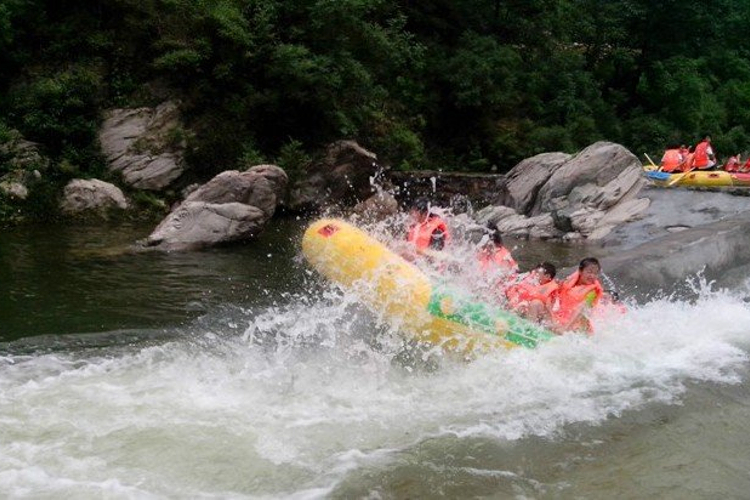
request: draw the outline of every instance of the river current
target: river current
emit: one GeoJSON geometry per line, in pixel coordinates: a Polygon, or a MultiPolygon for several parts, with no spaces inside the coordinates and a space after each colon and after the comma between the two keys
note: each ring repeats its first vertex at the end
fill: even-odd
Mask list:
{"type": "MultiPolygon", "coordinates": [[[[303,221],[279,220],[253,244],[195,252],[166,254],[128,252],[128,244],[147,235],[151,226],[37,227],[0,232],[0,498],[216,498],[675,498],[748,498],[750,482],[750,309],[745,301],[749,276],[733,289],[721,289],[693,275],[690,298],[658,294],[638,303],[628,302],[628,315],[601,320],[594,337],[564,336],[537,348],[490,353],[470,362],[454,359],[435,349],[413,349],[348,294],[322,280],[303,263],[298,250],[303,221]]],[[[524,267],[546,258],[567,266],[594,250],[517,241],[513,249],[524,267]]]]}

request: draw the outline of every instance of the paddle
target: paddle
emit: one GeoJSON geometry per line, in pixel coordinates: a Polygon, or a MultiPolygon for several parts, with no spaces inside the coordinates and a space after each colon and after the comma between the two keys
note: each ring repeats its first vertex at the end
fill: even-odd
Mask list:
{"type": "Polygon", "coordinates": [[[676,175],[672,178],[666,183],[666,187],[669,187],[679,182],[684,177],[689,173],[695,169],[695,167],[691,165],[689,169],[682,173],[676,175]]]}
{"type": "Polygon", "coordinates": [[[644,153],[644,155],[650,163],[653,168],[659,171],[661,171],[661,167],[657,166],[648,155],[649,154],[644,153]]]}

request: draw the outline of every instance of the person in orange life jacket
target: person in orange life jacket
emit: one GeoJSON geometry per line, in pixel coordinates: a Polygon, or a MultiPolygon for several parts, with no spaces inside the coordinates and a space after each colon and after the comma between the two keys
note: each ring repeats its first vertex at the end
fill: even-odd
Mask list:
{"type": "Polygon", "coordinates": [[[710,135],[705,134],[702,139],[695,147],[692,166],[696,169],[701,170],[708,170],[712,168],[716,165],[716,158],[711,143],[710,135]]]}
{"type": "Polygon", "coordinates": [[[431,250],[442,251],[449,239],[448,227],[441,217],[431,212],[431,207],[429,201],[424,198],[420,198],[415,201],[410,210],[410,216],[413,222],[407,234],[407,241],[413,245],[418,253],[427,253],[431,250]]]}
{"type": "Polygon", "coordinates": [[[738,155],[730,156],[723,168],[728,172],[735,172],[739,171],[740,166],[741,162],[741,158],[739,154],[738,155]]]}
{"type": "Polygon", "coordinates": [[[596,258],[590,257],[582,260],[579,265],[578,270],[561,283],[558,292],[558,299],[557,308],[554,315],[556,324],[554,329],[556,333],[560,333],[572,330],[582,330],[592,334],[591,325],[586,316],[588,309],[596,306],[601,299],[604,292],[598,278],[601,268],[599,262],[596,258]]]}
{"type": "Polygon", "coordinates": [[[509,287],[506,291],[506,297],[511,308],[521,315],[531,320],[542,323],[552,323],[553,317],[553,310],[559,286],[554,279],[556,275],[556,269],[554,265],[548,262],[542,262],[536,268],[532,270],[519,282],[509,287]]]}
{"type": "Polygon", "coordinates": [[[476,255],[479,274],[482,284],[486,286],[484,293],[488,294],[487,298],[500,304],[505,303],[505,290],[515,280],[518,269],[518,265],[508,249],[504,246],[501,234],[494,224],[488,224],[484,235],[479,245],[479,249],[476,255]]]}
{"type": "Polygon", "coordinates": [[[518,272],[518,266],[508,249],[504,246],[501,233],[494,224],[487,224],[488,240],[480,249],[477,256],[481,271],[486,272],[494,268],[499,270],[508,276],[518,272]]]}
{"type": "Polygon", "coordinates": [[[743,165],[738,170],[738,172],[745,173],[750,172],[750,156],[743,165]]]}
{"type": "Polygon", "coordinates": [[[694,151],[690,151],[694,148],[684,148],[684,151],[682,153],[683,157],[683,161],[678,171],[687,172],[693,170],[694,155],[695,157],[694,151]]]}
{"type": "Polygon", "coordinates": [[[675,145],[673,145],[666,150],[663,155],[660,162],[661,170],[668,173],[674,172],[680,169],[685,159],[682,155],[679,148],[675,145]]]}

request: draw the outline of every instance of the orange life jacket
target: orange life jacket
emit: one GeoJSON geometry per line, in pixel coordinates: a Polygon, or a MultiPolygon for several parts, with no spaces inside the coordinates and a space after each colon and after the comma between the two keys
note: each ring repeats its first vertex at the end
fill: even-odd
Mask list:
{"type": "Polygon", "coordinates": [[[669,149],[665,151],[665,152],[661,160],[661,167],[664,172],[672,172],[678,169],[683,161],[683,157],[678,149],[669,149]]]}
{"type": "Polygon", "coordinates": [[[558,308],[555,313],[559,322],[563,324],[570,320],[572,316],[581,310],[581,307],[587,306],[592,307],[597,305],[603,294],[603,288],[598,280],[591,284],[587,285],[577,284],[580,277],[580,271],[576,271],[561,284],[558,291],[558,308]]]}
{"type": "Polygon", "coordinates": [[[739,168],[740,162],[736,156],[731,156],[727,161],[726,166],[725,164],[724,169],[728,172],[735,172],[739,170],[739,168]]]}
{"type": "Polygon", "coordinates": [[[515,273],[518,269],[518,266],[508,249],[501,245],[502,246],[495,246],[494,250],[490,252],[484,250],[480,251],[478,257],[481,271],[486,271],[494,265],[498,266],[502,270],[515,273]]]}
{"type": "Polygon", "coordinates": [[[709,146],[708,142],[704,140],[697,144],[695,148],[694,154],[693,165],[696,168],[703,168],[709,166],[709,159],[707,151],[709,146]]]}
{"type": "Polygon", "coordinates": [[[430,214],[426,220],[413,226],[408,233],[407,240],[416,246],[418,250],[424,250],[429,249],[433,241],[433,234],[437,232],[442,234],[442,244],[439,249],[449,240],[449,235],[446,223],[438,215],[430,214]]]}
{"type": "Polygon", "coordinates": [[[537,275],[533,272],[528,274],[525,278],[518,283],[511,286],[506,290],[506,297],[511,308],[516,309],[535,300],[539,300],[545,303],[551,305],[558,290],[559,286],[557,282],[552,280],[544,284],[539,284],[537,275]]]}

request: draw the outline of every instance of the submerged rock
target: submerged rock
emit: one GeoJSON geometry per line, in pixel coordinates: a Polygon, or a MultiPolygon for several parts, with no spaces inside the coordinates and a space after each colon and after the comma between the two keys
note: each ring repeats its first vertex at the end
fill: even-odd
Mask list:
{"type": "Polygon", "coordinates": [[[236,202],[223,203],[191,202],[184,202],[161,223],[147,239],[147,245],[157,247],[161,250],[167,251],[196,249],[218,244],[244,240],[255,236],[263,229],[269,217],[258,207],[236,202]]]}
{"type": "Polygon", "coordinates": [[[161,222],[146,240],[146,245],[163,250],[186,250],[249,239],[257,235],[272,217],[277,207],[285,197],[287,185],[287,175],[282,169],[274,165],[258,165],[244,172],[234,170],[222,172],[205,184],[193,190],[183,202],[161,222]]]}

